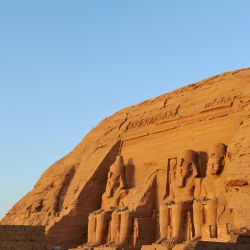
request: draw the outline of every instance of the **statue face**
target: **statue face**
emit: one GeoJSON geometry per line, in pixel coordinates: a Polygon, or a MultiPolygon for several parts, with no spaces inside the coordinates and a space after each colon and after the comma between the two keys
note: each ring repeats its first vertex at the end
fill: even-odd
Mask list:
{"type": "Polygon", "coordinates": [[[113,197],[115,190],[119,187],[120,183],[120,176],[111,172],[109,172],[108,175],[108,179],[106,187],[106,191],[107,197],[113,197]]]}
{"type": "Polygon", "coordinates": [[[176,183],[179,188],[185,187],[186,183],[186,177],[189,177],[191,172],[190,170],[189,161],[186,161],[182,158],[177,160],[176,177],[176,183]]]}
{"type": "Polygon", "coordinates": [[[119,187],[120,180],[119,175],[117,175],[111,172],[109,172],[108,183],[107,181],[107,186],[112,189],[115,189],[119,187]]]}
{"type": "Polygon", "coordinates": [[[181,162],[181,165],[178,165],[177,168],[177,175],[182,177],[184,178],[189,176],[190,174],[189,163],[188,161],[184,161],[184,159],[183,159],[179,162],[181,162]]]}
{"type": "Polygon", "coordinates": [[[215,156],[211,156],[209,159],[207,167],[207,172],[213,175],[219,174],[218,173],[222,166],[221,159],[222,157],[219,155],[215,156]]]}

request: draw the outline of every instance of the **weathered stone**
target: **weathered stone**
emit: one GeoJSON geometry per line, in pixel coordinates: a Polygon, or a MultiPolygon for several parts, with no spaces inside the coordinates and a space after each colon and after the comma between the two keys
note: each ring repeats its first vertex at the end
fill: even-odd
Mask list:
{"type": "MultiPolygon", "coordinates": [[[[196,161],[192,160],[192,170],[189,176],[183,176],[183,188],[187,187],[186,182],[190,176],[201,179],[206,177],[208,160],[213,160],[208,150],[215,144],[221,143],[227,146],[223,170],[219,175],[219,183],[216,187],[215,192],[216,203],[214,207],[217,220],[213,226],[218,229],[224,227],[220,225],[228,224],[228,233],[240,233],[248,234],[250,227],[250,203],[249,198],[250,190],[249,186],[250,178],[250,131],[250,68],[224,73],[184,87],[121,110],[102,121],[84,137],[74,150],[46,170],[32,190],[18,202],[14,206],[1,221],[0,225],[46,225],[47,248],[51,249],[55,245],[61,245],[63,250],[79,246],[87,242],[88,235],[88,215],[101,208],[102,196],[105,191],[108,178],[108,173],[118,154],[122,155],[124,162],[124,177],[128,191],[127,196],[123,197],[125,205],[131,211],[129,203],[140,200],[147,188],[147,182],[153,175],[155,183],[153,206],[150,211],[150,217],[140,218],[133,215],[133,223],[145,226],[150,220],[155,233],[150,239],[151,243],[160,239],[160,210],[162,203],[168,199],[172,191],[176,196],[178,189],[170,190],[176,182],[181,189],[181,181],[177,181],[178,157],[186,148],[196,153],[196,161]],[[195,168],[198,175],[192,176],[195,168]]],[[[191,206],[182,213],[182,221],[178,225],[183,227],[183,235],[176,241],[188,240],[194,236],[194,211],[191,206]]],[[[143,241],[146,236],[153,234],[148,232],[136,234],[129,221],[130,234],[124,234],[128,244],[137,248],[141,246],[136,239],[143,241]]],[[[169,222],[162,226],[167,228],[165,238],[170,239],[176,227],[173,224],[173,215],[170,208],[169,222]]],[[[207,219],[207,209],[208,203],[204,202],[203,214],[207,219]]],[[[106,231],[104,243],[108,243],[108,236],[106,231]]],[[[178,202],[175,197],[174,203],[187,200],[182,197],[178,202]]],[[[122,230],[121,222],[115,224],[122,230]]],[[[218,238],[218,234],[214,231],[214,236],[218,238]]],[[[195,199],[199,195],[191,195],[195,199]]]]}
{"type": "Polygon", "coordinates": [[[23,249],[32,250],[30,249],[44,250],[45,248],[46,241],[45,234],[45,227],[43,226],[24,226],[4,225],[0,225],[0,249],[9,250],[19,249],[23,249]]]}

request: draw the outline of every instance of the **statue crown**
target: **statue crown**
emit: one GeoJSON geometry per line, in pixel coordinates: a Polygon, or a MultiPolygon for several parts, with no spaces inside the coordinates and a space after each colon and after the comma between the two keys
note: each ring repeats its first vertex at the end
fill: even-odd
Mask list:
{"type": "Polygon", "coordinates": [[[124,176],[125,165],[124,164],[123,159],[121,155],[119,155],[116,157],[116,161],[112,164],[110,168],[110,173],[111,171],[114,175],[115,174],[119,175],[124,176]]]}

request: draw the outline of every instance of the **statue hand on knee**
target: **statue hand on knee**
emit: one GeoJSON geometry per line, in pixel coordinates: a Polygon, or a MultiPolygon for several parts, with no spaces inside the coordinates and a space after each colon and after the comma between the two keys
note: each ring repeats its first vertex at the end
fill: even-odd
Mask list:
{"type": "Polygon", "coordinates": [[[99,209],[99,210],[93,212],[89,215],[96,215],[101,214],[104,210],[103,209],[99,209]]]}
{"type": "Polygon", "coordinates": [[[114,211],[116,212],[120,212],[128,210],[128,207],[126,206],[122,206],[124,207],[121,207],[114,211]]]}
{"type": "Polygon", "coordinates": [[[204,196],[202,196],[197,198],[193,201],[198,202],[202,202],[207,200],[208,199],[204,196]]]}
{"type": "Polygon", "coordinates": [[[170,205],[175,204],[175,202],[171,200],[168,200],[164,202],[163,205],[170,205]]]}

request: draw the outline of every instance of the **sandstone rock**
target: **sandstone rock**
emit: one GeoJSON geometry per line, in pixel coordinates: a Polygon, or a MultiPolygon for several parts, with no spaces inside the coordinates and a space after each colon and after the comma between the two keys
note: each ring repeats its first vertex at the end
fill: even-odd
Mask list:
{"type": "MultiPolygon", "coordinates": [[[[58,244],[64,249],[73,248],[86,242],[87,240],[88,217],[91,212],[100,209],[102,196],[105,190],[109,169],[114,162],[119,151],[123,157],[126,169],[127,188],[139,188],[151,174],[156,173],[156,181],[155,210],[159,211],[160,206],[164,198],[169,196],[169,183],[170,179],[168,165],[169,160],[176,158],[184,149],[191,149],[197,152],[198,173],[201,178],[205,178],[208,152],[210,147],[216,143],[222,143],[228,146],[224,170],[221,175],[221,185],[220,198],[218,202],[218,223],[222,224],[229,223],[229,230],[250,230],[250,203],[249,199],[250,189],[249,185],[250,179],[250,129],[250,68],[225,73],[212,77],[151,99],[119,111],[102,121],[86,135],[74,150],[47,169],[30,192],[19,201],[12,208],[1,221],[0,225],[46,225],[46,232],[47,248],[51,249],[54,245],[58,244]]],[[[155,241],[159,238],[159,213],[157,217],[155,241]]]]}

